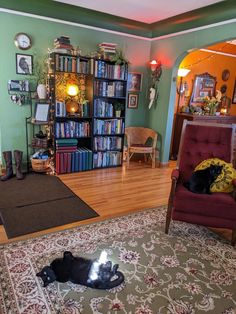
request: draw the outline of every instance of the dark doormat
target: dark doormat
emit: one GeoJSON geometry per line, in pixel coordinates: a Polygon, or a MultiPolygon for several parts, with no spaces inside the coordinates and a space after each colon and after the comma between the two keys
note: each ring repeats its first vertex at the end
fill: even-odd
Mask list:
{"type": "Polygon", "coordinates": [[[11,238],[66,224],[91,218],[97,217],[99,215],[77,196],[55,176],[42,175],[38,174],[28,174],[25,179],[21,181],[14,178],[4,182],[0,182],[0,190],[1,194],[0,203],[0,212],[2,221],[8,237],[11,238]]]}

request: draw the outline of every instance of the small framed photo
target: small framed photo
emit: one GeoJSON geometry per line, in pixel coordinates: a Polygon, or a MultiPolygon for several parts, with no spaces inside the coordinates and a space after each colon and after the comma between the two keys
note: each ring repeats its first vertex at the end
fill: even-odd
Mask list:
{"type": "Polygon", "coordinates": [[[20,54],[16,54],[16,72],[17,74],[28,75],[32,75],[33,73],[33,57],[32,55],[20,54]]]}
{"type": "Polygon", "coordinates": [[[133,109],[137,109],[138,107],[138,94],[129,94],[128,97],[128,108],[133,109]]]}
{"type": "Polygon", "coordinates": [[[141,91],[142,85],[142,73],[136,72],[132,72],[128,73],[128,91],[139,92],[141,91]]]}
{"type": "Polygon", "coordinates": [[[8,83],[8,91],[12,92],[14,91],[18,91],[29,92],[29,81],[27,80],[9,80],[8,83]]]}
{"type": "Polygon", "coordinates": [[[36,103],[35,113],[35,117],[34,121],[37,122],[41,123],[48,122],[49,118],[49,104],[47,103],[36,103]]]}
{"type": "Polygon", "coordinates": [[[232,104],[236,104],[236,79],[235,82],[233,92],[232,100],[232,104]]]}

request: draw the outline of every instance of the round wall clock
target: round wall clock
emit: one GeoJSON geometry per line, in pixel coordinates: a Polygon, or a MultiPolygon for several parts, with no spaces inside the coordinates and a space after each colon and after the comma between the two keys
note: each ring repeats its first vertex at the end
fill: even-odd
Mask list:
{"type": "Polygon", "coordinates": [[[224,69],[226,70],[223,70],[222,75],[222,79],[223,81],[227,81],[228,80],[230,75],[230,71],[228,69],[224,69]]]}
{"type": "Polygon", "coordinates": [[[15,37],[14,42],[17,48],[24,50],[25,50],[29,49],[32,45],[32,41],[30,36],[25,33],[17,33],[15,37]]]}

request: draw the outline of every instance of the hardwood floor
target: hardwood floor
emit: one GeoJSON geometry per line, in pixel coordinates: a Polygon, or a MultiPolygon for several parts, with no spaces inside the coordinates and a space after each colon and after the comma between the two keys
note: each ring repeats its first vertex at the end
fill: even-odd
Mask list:
{"type": "MultiPolygon", "coordinates": [[[[168,168],[158,168],[152,169],[150,165],[137,162],[131,162],[128,170],[125,163],[122,167],[89,171],[85,172],[61,175],[59,177],[69,188],[96,211],[100,216],[95,218],[50,229],[8,240],[3,225],[0,226],[0,243],[6,243],[18,240],[26,239],[37,236],[73,227],[84,224],[90,223],[112,217],[118,216],[137,211],[149,208],[153,208],[167,203],[169,195],[171,181],[170,176],[172,170],[175,166],[175,162],[171,162],[168,168]]],[[[225,230],[217,230],[223,235],[228,238],[230,237],[230,232],[225,230]]]]}
{"type": "Polygon", "coordinates": [[[5,243],[28,238],[77,226],[83,224],[105,219],[109,217],[119,216],[124,214],[149,208],[153,208],[159,205],[167,204],[170,187],[170,173],[175,164],[172,162],[168,168],[158,168],[152,169],[150,165],[137,162],[131,162],[129,170],[126,167],[126,163],[121,167],[88,171],[85,172],[61,175],[59,177],[69,188],[89,205],[100,215],[99,217],[46,230],[16,238],[12,240],[8,240],[3,226],[0,226],[0,243],[5,243]]]}

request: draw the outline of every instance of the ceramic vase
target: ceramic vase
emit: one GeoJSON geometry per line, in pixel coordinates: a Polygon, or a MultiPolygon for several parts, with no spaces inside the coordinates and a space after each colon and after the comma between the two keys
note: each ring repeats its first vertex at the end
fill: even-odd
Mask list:
{"type": "Polygon", "coordinates": [[[47,88],[45,84],[40,84],[37,86],[37,90],[38,98],[41,99],[46,99],[47,97],[47,88]]]}

